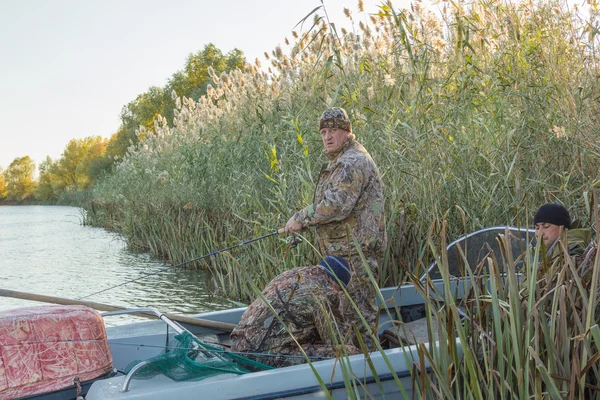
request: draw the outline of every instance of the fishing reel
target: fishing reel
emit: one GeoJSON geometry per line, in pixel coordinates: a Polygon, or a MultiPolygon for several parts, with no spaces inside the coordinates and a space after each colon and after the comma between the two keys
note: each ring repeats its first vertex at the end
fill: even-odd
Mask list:
{"type": "Polygon", "coordinates": [[[288,247],[288,249],[292,249],[296,247],[301,243],[302,243],[302,238],[296,235],[291,235],[293,236],[288,236],[286,239],[286,244],[288,247]]]}

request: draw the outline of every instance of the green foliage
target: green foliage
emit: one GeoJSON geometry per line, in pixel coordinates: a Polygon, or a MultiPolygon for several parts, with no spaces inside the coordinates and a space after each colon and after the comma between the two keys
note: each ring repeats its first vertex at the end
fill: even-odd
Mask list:
{"type": "MultiPolygon", "coordinates": [[[[243,69],[245,65],[245,59],[240,49],[234,49],[225,55],[211,43],[205,46],[203,50],[197,52],[189,55],[184,68],[183,72],[179,72],[173,75],[165,90],[170,94],[173,90],[177,95],[188,97],[197,101],[201,96],[205,95],[209,84],[215,85],[214,76],[218,76],[223,72],[238,69],[243,69]],[[208,72],[212,68],[213,73],[208,72]]],[[[174,101],[172,102],[171,112],[175,105],[174,101]]],[[[162,115],[168,117],[168,113],[162,115]]]]}
{"type": "Polygon", "coordinates": [[[4,177],[4,173],[2,168],[0,166],[0,200],[4,199],[7,195],[7,191],[6,182],[4,177]]]}
{"type": "MultiPolygon", "coordinates": [[[[502,224],[527,225],[532,212],[543,202],[563,201],[577,218],[589,223],[589,189],[599,179],[597,133],[600,129],[598,66],[597,5],[589,5],[587,22],[567,5],[553,1],[513,3],[447,2],[437,15],[417,1],[408,12],[383,4],[375,15],[359,14],[352,31],[333,29],[325,17],[316,15],[310,31],[296,34],[287,52],[278,47],[269,56],[270,66],[251,65],[219,75],[210,68],[205,69],[211,82],[203,96],[173,96],[175,107],[172,120],[157,116],[152,132],[141,128],[142,142],[132,148],[108,177],[95,186],[88,220],[121,231],[132,245],[177,262],[283,226],[290,216],[311,201],[316,177],[323,161],[316,123],[324,107],[343,106],[349,112],[356,135],[373,156],[384,177],[390,243],[380,268],[380,284],[390,286],[427,262],[427,234],[432,220],[446,214],[450,238],[481,227],[502,224]]],[[[231,296],[246,296],[247,286],[236,269],[248,268],[260,287],[285,268],[317,261],[319,256],[307,245],[288,251],[281,240],[271,240],[203,265],[214,270],[215,284],[231,296]]],[[[204,78],[201,62],[191,58],[189,67],[170,83],[185,86],[183,77],[192,72],[204,78]]]]}
{"type": "Polygon", "coordinates": [[[97,136],[71,140],[67,145],[60,158],[54,161],[49,156],[40,164],[39,169],[38,187],[35,195],[39,200],[50,201],[58,200],[65,192],[75,192],[87,189],[100,176],[109,140],[97,136]]]}
{"type": "Polygon", "coordinates": [[[154,127],[154,122],[168,102],[163,88],[155,87],[151,87],[148,91],[142,94],[138,95],[136,99],[124,106],[120,116],[122,124],[117,135],[121,132],[129,139],[138,141],[134,132],[141,127],[150,130],[154,127]]]}
{"type": "Polygon", "coordinates": [[[100,136],[90,137],[82,139],[74,139],[69,142],[66,147],[57,163],[55,172],[59,182],[64,186],[65,190],[75,191],[85,189],[89,184],[89,180],[87,174],[91,159],[100,157],[106,149],[107,142],[100,136]]]}
{"type": "Polygon", "coordinates": [[[90,185],[94,185],[97,181],[112,171],[113,159],[105,153],[105,155],[99,157],[95,157],[89,160],[89,165],[86,172],[90,185]]]}
{"type": "Polygon", "coordinates": [[[22,201],[31,198],[36,188],[36,184],[34,180],[35,168],[35,164],[29,156],[23,156],[14,159],[3,174],[6,182],[6,196],[8,200],[22,201]]]}
{"type": "Polygon", "coordinates": [[[54,164],[51,158],[48,155],[43,162],[39,164],[38,168],[39,172],[38,185],[36,191],[35,196],[38,200],[47,201],[51,201],[56,200],[57,196],[55,192],[55,188],[58,180],[54,172],[55,168],[54,164]]]}
{"type": "Polygon", "coordinates": [[[214,84],[214,74],[219,75],[223,72],[244,68],[245,60],[241,51],[236,48],[225,55],[212,44],[207,44],[203,50],[189,55],[183,71],[179,71],[174,74],[164,88],[152,87],[145,93],[138,95],[136,99],[123,107],[121,114],[121,125],[115,136],[110,142],[108,152],[113,156],[104,161],[103,165],[111,164],[115,156],[120,159],[125,155],[130,146],[135,145],[145,138],[146,133],[155,129],[159,116],[163,116],[169,121],[173,120],[174,110],[177,106],[171,94],[174,92],[181,96],[189,97],[197,100],[205,94],[209,84],[214,84]],[[209,72],[210,68],[214,72],[212,77],[209,72]]]}

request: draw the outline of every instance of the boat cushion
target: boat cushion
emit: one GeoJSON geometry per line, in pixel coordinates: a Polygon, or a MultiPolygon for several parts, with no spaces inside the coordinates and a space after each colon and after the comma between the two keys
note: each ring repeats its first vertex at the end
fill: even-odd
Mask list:
{"type": "Polygon", "coordinates": [[[83,306],[57,306],[53,305],[23,308],[0,312],[0,399],[9,399],[54,391],[73,385],[75,377],[83,382],[105,374],[112,370],[112,359],[108,345],[106,333],[102,317],[93,309],[83,306]]]}

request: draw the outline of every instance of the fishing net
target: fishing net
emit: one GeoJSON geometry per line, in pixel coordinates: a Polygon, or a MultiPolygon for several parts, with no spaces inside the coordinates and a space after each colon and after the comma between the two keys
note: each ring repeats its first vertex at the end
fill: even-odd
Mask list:
{"type": "MultiPolygon", "coordinates": [[[[233,353],[226,352],[222,349],[203,342],[188,332],[184,332],[174,336],[174,340],[170,340],[164,352],[157,356],[144,360],[148,363],[134,373],[134,379],[148,379],[159,374],[165,375],[175,381],[198,380],[221,374],[243,374],[271,369],[272,367],[233,353]]],[[[129,373],[142,360],[135,360],[126,367],[125,373],[129,373]]]]}

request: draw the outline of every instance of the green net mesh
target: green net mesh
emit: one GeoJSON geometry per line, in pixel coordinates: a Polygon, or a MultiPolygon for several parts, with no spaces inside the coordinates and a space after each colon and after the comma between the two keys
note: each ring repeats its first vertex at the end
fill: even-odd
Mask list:
{"type": "MultiPolygon", "coordinates": [[[[181,334],[175,335],[163,353],[159,355],[146,360],[147,364],[135,372],[134,379],[147,379],[160,374],[164,375],[176,381],[198,380],[216,375],[229,373],[234,374],[243,374],[271,369],[272,367],[236,354],[226,352],[219,348],[204,343],[188,332],[184,332],[181,334]]],[[[135,360],[126,367],[125,373],[129,373],[131,369],[141,362],[141,360],[135,360]]]]}

